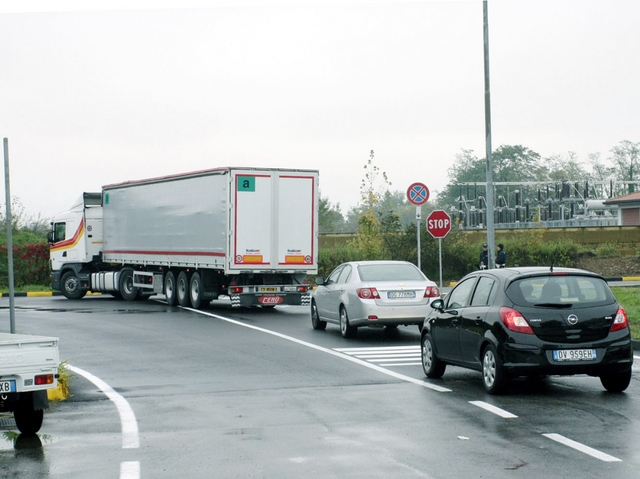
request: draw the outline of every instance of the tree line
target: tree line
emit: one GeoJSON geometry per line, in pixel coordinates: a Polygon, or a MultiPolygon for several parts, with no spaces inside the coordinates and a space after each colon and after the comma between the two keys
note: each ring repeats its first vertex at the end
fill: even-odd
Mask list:
{"type": "MultiPolygon", "coordinates": [[[[606,198],[636,191],[637,187],[631,183],[625,191],[619,184],[612,192],[602,185],[606,182],[631,182],[640,180],[640,144],[624,140],[611,149],[608,157],[604,160],[600,153],[589,154],[586,159],[580,160],[574,151],[543,158],[539,153],[521,145],[502,145],[492,152],[494,182],[530,183],[591,182],[591,190],[587,193],[593,197],[606,198]]],[[[356,233],[360,226],[362,216],[368,222],[372,213],[383,219],[394,214],[402,230],[415,223],[415,206],[408,202],[405,191],[392,190],[385,176],[373,162],[374,157],[372,151],[365,167],[365,177],[361,186],[361,202],[343,214],[340,206],[321,196],[320,200],[319,223],[320,233],[356,233]]],[[[427,210],[438,209],[449,210],[458,206],[461,195],[461,184],[485,183],[486,179],[486,158],[477,156],[472,150],[463,149],[456,156],[447,173],[449,184],[424,206],[427,210]]],[[[507,196],[512,193],[505,187],[496,186],[496,196],[507,196]]],[[[486,191],[480,193],[486,196],[486,191]]]]}

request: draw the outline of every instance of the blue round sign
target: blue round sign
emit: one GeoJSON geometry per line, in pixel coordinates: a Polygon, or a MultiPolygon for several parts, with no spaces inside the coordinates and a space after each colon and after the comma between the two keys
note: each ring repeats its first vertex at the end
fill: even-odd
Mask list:
{"type": "Polygon", "coordinates": [[[421,206],[427,202],[430,194],[427,186],[422,183],[417,182],[410,185],[407,191],[407,197],[409,202],[417,206],[421,206]]]}

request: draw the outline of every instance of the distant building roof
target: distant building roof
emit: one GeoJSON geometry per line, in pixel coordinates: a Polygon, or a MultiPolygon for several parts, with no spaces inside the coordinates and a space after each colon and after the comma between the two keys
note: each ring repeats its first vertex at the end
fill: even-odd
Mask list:
{"type": "Polygon", "coordinates": [[[636,192],[630,193],[629,194],[609,199],[603,202],[605,203],[603,204],[610,205],[631,206],[636,204],[640,205],[640,191],[636,192]]]}

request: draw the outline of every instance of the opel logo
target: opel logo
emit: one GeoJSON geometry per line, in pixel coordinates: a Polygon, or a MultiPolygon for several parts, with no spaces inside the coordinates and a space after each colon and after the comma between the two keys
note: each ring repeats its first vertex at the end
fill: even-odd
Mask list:
{"type": "Polygon", "coordinates": [[[570,325],[574,325],[577,324],[578,320],[578,317],[574,314],[572,314],[567,317],[567,320],[570,325]]]}

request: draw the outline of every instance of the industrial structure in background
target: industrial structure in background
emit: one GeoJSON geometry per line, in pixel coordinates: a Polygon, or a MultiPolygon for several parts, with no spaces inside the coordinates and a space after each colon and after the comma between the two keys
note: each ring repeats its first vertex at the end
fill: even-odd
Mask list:
{"type": "MultiPolygon", "coordinates": [[[[606,201],[633,192],[638,188],[640,181],[592,181],[572,182],[568,181],[550,182],[494,182],[494,201],[493,216],[496,227],[508,229],[538,227],[598,227],[623,225],[618,205],[606,201]]],[[[450,214],[462,229],[486,229],[487,217],[486,183],[458,183],[459,195],[457,205],[451,205],[449,209],[450,214]]]]}

